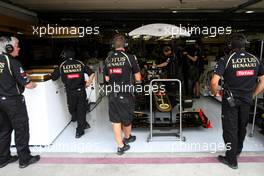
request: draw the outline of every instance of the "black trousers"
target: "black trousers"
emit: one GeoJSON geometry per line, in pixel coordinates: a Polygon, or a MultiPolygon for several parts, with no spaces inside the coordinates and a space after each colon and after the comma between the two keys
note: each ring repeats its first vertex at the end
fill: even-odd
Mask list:
{"type": "Polygon", "coordinates": [[[6,161],[10,158],[10,154],[11,134],[14,129],[15,135],[15,142],[20,163],[26,162],[30,159],[29,140],[29,127],[28,116],[25,101],[23,96],[18,96],[10,98],[4,97],[0,97],[0,163],[2,163],[6,161]]]}
{"type": "Polygon", "coordinates": [[[76,119],[77,121],[77,127],[76,131],[79,133],[81,133],[83,132],[87,122],[86,121],[86,108],[87,110],[86,94],[85,90],[79,90],[81,91],[75,90],[73,91],[67,91],[67,98],[68,108],[70,113],[72,117],[72,119],[76,119]]]}
{"type": "Polygon", "coordinates": [[[248,103],[238,100],[236,100],[236,106],[234,107],[230,107],[226,99],[224,98],[223,97],[222,106],[222,116],[223,134],[223,138],[225,143],[227,147],[226,156],[228,161],[233,164],[237,164],[237,154],[241,153],[241,152],[243,148],[243,143],[245,138],[246,132],[246,127],[248,122],[250,109],[250,103],[248,103]]]}

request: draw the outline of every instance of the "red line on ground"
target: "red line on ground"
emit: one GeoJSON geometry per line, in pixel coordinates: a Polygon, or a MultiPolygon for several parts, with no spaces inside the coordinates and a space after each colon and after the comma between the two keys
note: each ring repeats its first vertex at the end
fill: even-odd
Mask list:
{"type": "MultiPolygon", "coordinates": [[[[86,158],[64,157],[42,157],[40,163],[45,164],[189,164],[210,163],[218,163],[217,158],[215,157],[175,157],[167,158],[169,157],[163,158],[86,158]]],[[[260,163],[264,163],[264,156],[245,156],[240,158],[239,157],[238,162],[247,163],[253,163],[251,162],[260,163]]]]}

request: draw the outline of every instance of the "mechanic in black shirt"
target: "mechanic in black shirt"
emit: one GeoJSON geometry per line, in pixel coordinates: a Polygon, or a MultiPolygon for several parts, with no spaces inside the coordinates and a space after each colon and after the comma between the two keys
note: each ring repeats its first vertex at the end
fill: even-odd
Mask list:
{"type": "Polygon", "coordinates": [[[163,52],[165,59],[166,57],[166,61],[160,64],[156,65],[153,67],[162,68],[166,67],[167,71],[167,77],[170,79],[182,79],[182,70],[181,65],[182,65],[180,57],[173,52],[171,47],[170,46],[166,46],[163,48],[163,52]]]}
{"type": "MultiPolygon", "coordinates": [[[[163,49],[163,54],[166,59],[166,61],[162,63],[157,65],[153,65],[154,67],[159,68],[165,68],[167,72],[167,78],[170,79],[177,79],[181,81],[182,87],[184,87],[184,84],[182,72],[182,60],[180,55],[179,54],[180,52],[175,53],[170,46],[165,46],[163,49]]],[[[179,88],[178,83],[174,82],[167,82],[166,85],[166,91],[173,94],[170,95],[176,94],[175,93],[176,91],[180,89],[179,88]]],[[[173,106],[177,104],[177,101],[175,100],[175,96],[170,96],[169,94],[168,98],[169,96],[170,101],[173,106]]],[[[184,89],[182,89],[182,93],[184,96],[185,92],[184,89]]]]}
{"type": "Polygon", "coordinates": [[[90,126],[86,120],[86,109],[87,111],[86,102],[87,97],[85,89],[90,86],[94,78],[94,72],[86,65],[85,65],[80,61],[75,59],[75,52],[73,48],[69,47],[70,48],[64,48],[61,55],[66,60],[58,67],[57,67],[51,75],[51,79],[55,81],[60,77],[65,86],[66,90],[68,107],[70,113],[72,117],[72,121],[77,121],[76,138],[80,138],[84,134],[84,130],[90,128],[90,126]],[[84,73],[88,73],[89,79],[85,81],[84,73]]]}
{"type": "MultiPolygon", "coordinates": [[[[186,51],[183,52],[183,56],[184,54],[188,60],[188,70],[187,72],[188,78],[191,82],[192,86],[193,96],[195,98],[200,98],[200,84],[199,80],[201,75],[203,71],[203,60],[202,51],[199,43],[197,42],[196,42],[193,48],[189,53],[186,51]]],[[[189,82],[188,80],[187,82],[189,82]]]]}
{"type": "Polygon", "coordinates": [[[20,62],[14,58],[18,56],[20,51],[18,38],[12,37],[0,37],[0,169],[10,163],[14,162],[19,159],[19,167],[23,168],[40,160],[40,155],[32,156],[29,147],[29,120],[25,100],[23,94],[25,88],[32,89],[36,87],[36,83],[30,81],[25,72],[20,62]],[[10,152],[11,136],[13,129],[15,132],[15,142],[18,156],[11,156],[10,152]]]}
{"type": "Polygon", "coordinates": [[[113,44],[115,51],[106,58],[104,72],[106,81],[109,82],[109,86],[111,86],[113,91],[109,95],[109,114],[110,120],[113,125],[113,129],[116,141],[118,146],[117,153],[118,155],[122,155],[126,151],[130,149],[128,143],[136,141],[136,136],[131,136],[132,120],[135,106],[134,99],[133,95],[129,87],[133,85],[133,77],[137,81],[141,81],[140,69],[138,65],[137,60],[135,56],[127,53],[125,53],[125,37],[120,34],[116,34],[113,39],[113,44]],[[124,133],[124,138],[122,141],[122,130],[124,133]]]}
{"type": "Polygon", "coordinates": [[[264,69],[262,63],[253,55],[245,51],[245,47],[246,39],[244,35],[240,34],[233,34],[231,37],[231,46],[233,50],[229,55],[225,57],[220,59],[215,67],[213,76],[211,82],[211,90],[214,95],[219,95],[218,83],[222,76],[224,81],[222,103],[222,114],[223,136],[224,141],[226,145],[227,150],[224,156],[218,156],[218,160],[223,163],[234,169],[238,169],[237,162],[237,158],[242,151],[244,141],[246,133],[246,128],[248,121],[250,109],[250,105],[252,101],[252,96],[255,96],[259,93],[264,89],[264,69]]]}

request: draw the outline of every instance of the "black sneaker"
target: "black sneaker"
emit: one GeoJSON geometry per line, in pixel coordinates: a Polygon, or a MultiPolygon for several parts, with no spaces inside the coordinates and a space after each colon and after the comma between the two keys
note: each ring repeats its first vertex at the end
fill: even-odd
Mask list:
{"type": "Polygon", "coordinates": [[[76,122],[78,120],[76,119],[71,119],[71,122],[76,122]]]}
{"type": "Polygon", "coordinates": [[[28,165],[33,164],[39,161],[40,160],[40,156],[38,155],[34,156],[30,156],[32,157],[27,161],[29,162],[21,163],[19,164],[19,168],[26,168],[28,165]]]}
{"type": "Polygon", "coordinates": [[[125,151],[129,150],[130,148],[130,146],[126,144],[124,144],[124,146],[122,148],[118,147],[117,152],[118,155],[121,155],[125,153],[125,151]]]}
{"type": "Polygon", "coordinates": [[[9,164],[17,161],[18,160],[18,156],[11,156],[8,160],[0,164],[0,168],[2,168],[9,164]]]}
{"type": "Polygon", "coordinates": [[[84,131],[82,132],[76,132],[76,134],[75,138],[79,138],[84,135],[84,131]]]}
{"type": "Polygon", "coordinates": [[[129,135],[131,136],[128,138],[123,138],[123,142],[126,144],[133,142],[136,140],[136,136],[129,135]]]}
{"type": "Polygon", "coordinates": [[[223,156],[219,155],[218,157],[218,161],[222,163],[227,165],[228,166],[233,169],[238,169],[238,165],[236,164],[232,164],[228,162],[225,156],[223,156]]]}
{"type": "Polygon", "coordinates": [[[88,129],[92,127],[90,125],[87,121],[86,124],[84,128],[84,129],[88,129]]]}

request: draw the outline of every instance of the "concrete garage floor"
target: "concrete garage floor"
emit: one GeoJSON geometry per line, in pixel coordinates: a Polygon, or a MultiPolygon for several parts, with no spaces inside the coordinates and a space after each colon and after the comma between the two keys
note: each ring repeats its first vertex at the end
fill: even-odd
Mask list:
{"type": "MultiPolygon", "coordinates": [[[[150,152],[154,153],[167,152],[207,152],[212,153],[224,151],[224,143],[222,137],[222,127],[220,115],[221,113],[221,107],[219,102],[207,97],[202,97],[199,100],[195,99],[193,108],[202,108],[207,116],[210,120],[214,128],[206,129],[202,127],[196,128],[183,128],[183,134],[186,138],[186,142],[174,141],[164,141],[146,142],[149,134],[149,129],[134,129],[133,134],[137,136],[137,141],[131,145],[131,148],[128,153],[146,153],[150,152]]],[[[75,139],[75,133],[76,123],[70,123],[67,127],[54,142],[53,145],[47,146],[43,148],[41,147],[33,147],[31,148],[33,152],[66,152],[89,153],[112,153],[116,152],[116,147],[112,130],[111,124],[108,119],[108,102],[106,96],[95,110],[87,114],[87,119],[91,125],[91,129],[87,130],[85,135],[79,139],[75,139]]],[[[264,135],[261,135],[256,128],[254,137],[246,137],[244,147],[244,151],[257,152],[264,151],[264,135]]],[[[252,125],[248,125],[248,133],[250,130],[252,125]]]]}
{"type": "Polygon", "coordinates": [[[133,132],[137,137],[137,141],[131,144],[131,149],[124,156],[118,156],[115,154],[116,150],[111,125],[108,120],[108,114],[107,101],[106,97],[92,113],[87,114],[87,118],[92,127],[81,139],[74,139],[76,123],[70,123],[69,125],[54,142],[53,145],[44,147],[31,147],[32,151],[43,156],[40,162],[22,170],[18,168],[18,163],[11,164],[1,170],[0,176],[26,176],[34,174],[40,176],[53,175],[60,176],[99,175],[97,176],[105,175],[110,176],[115,175],[125,175],[129,176],[142,175],[178,175],[183,176],[188,175],[207,176],[234,176],[238,175],[248,176],[246,175],[262,176],[264,172],[264,136],[258,133],[258,128],[253,138],[246,136],[244,151],[242,155],[239,159],[239,170],[234,170],[218,162],[216,157],[224,152],[222,146],[223,142],[220,115],[220,104],[212,99],[203,97],[194,101],[194,108],[202,108],[213,124],[213,128],[209,129],[199,128],[195,128],[183,129],[183,135],[187,138],[186,142],[173,141],[153,142],[145,142],[149,133],[148,129],[134,130],[133,132]],[[213,144],[209,148],[203,147],[204,143],[213,144]],[[190,147],[191,144],[200,144],[200,147],[190,147]]]}

